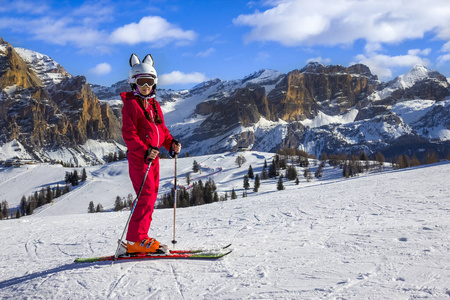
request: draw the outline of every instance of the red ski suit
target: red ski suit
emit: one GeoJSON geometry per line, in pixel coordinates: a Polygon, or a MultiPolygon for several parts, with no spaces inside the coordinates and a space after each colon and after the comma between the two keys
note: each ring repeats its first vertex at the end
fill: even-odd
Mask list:
{"type": "MultiPolygon", "coordinates": [[[[129,175],[136,193],[138,193],[148,166],[144,160],[145,153],[150,146],[159,148],[163,146],[168,150],[170,149],[173,139],[164,123],[163,115],[159,104],[154,98],[146,101],[145,109],[149,112],[153,119],[151,122],[144,115],[143,108],[139,105],[137,97],[131,92],[121,93],[121,97],[124,104],[122,110],[122,134],[128,150],[129,175]],[[155,113],[153,107],[153,101],[155,101],[158,113],[162,120],[162,124],[158,124],[154,121],[155,113]]],[[[156,158],[152,163],[145,183],[130,221],[126,239],[132,242],[139,242],[148,237],[148,233],[152,219],[152,215],[159,187],[159,158],[156,158]]]]}

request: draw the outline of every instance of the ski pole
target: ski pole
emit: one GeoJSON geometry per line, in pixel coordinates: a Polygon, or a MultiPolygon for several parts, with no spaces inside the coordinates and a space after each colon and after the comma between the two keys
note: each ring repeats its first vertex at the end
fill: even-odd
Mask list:
{"type": "Polygon", "coordinates": [[[174,170],[175,168],[174,175],[174,190],[175,188],[174,195],[174,212],[173,231],[173,238],[172,243],[174,247],[177,242],[175,238],[176,236],[176,211],[177,193],[177,154],[175,154],[175,165],[174,170]]]}
{"type": "Polygon", "coordinates": [[[124,229],[122,233],[121,237],[118,241],[118,245],[112,262],[112,265],[116,259],[117,259],[121,244],[121,243],[128,228],[128,226],[135,208],[138,201],[144,185],[150,169],[153,159],[149,159],[148,166],[146,171],[137,196],[133,203],[130,214],[127,221],[124,229]]]}

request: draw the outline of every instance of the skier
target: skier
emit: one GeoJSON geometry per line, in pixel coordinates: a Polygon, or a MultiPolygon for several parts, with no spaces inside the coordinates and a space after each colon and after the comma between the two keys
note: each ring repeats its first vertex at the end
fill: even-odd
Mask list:
{"type": "Polygon", "coordinates": [[[131,69],[128,80],[133,91],[121,93],[121,97],[124,104],[122,110],[122,134],[128,150],[129,175],[137,195],[143,181],[149,163],[151,163],[148,175],[129,223],[126,239],[128,253],[157,252],[163,245],[148,235],[159,185],[159,147],[164,146],[173,157],[181,151],[181,145],[174,139],[165,125],[163,115],[159,104],[155,99],[157,80],[157,74],[153,64],[153,60],[150,54],[146,55],[142,63],[134,52],[130,58],[131,69]]]}

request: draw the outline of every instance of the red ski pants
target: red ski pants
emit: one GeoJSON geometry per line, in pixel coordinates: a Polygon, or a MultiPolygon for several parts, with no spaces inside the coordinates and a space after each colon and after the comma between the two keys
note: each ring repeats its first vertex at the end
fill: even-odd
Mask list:
{"type": "MultiPolygon", "coordinates": [[[[157,196],[159,185],[159,157],[152,162],[152,163],[145,182],[131,218],[128,229],[126,239],[132,242],[139,242],[148,237],[148,233],[152,219],[152,216],[157,196]]],[[[148,165],[143,163],[142,159],[134,159],[129,156],[129,175],[133,185],[133,187],[137,195],[143,180],[148,165]]]]}

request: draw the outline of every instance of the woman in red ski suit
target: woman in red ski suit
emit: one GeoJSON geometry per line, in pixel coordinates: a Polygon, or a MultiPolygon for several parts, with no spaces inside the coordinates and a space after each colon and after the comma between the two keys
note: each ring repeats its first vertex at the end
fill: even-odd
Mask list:
{"type": "Polygon", "coordinates": [[[159,242],[154,239],[149,238],[148,233],[152,219],[152,215],[159,187],[159,163],[158,150],[162,145],[169,151],[177,154],[181,148],[178,142],[174,139],[165,125],[162,112],[159,104],[155,99],[156,81],[156,72],[153,67],[153,61],[150,55],[147,55],[142,64],[134,53],[129,61],[132,68],[129,81],[132,85],[133,91],[120,94],[123,102],[122,115],[122,134],[128,149],[129,174],[134,190],[138,194],[148,166],[148,160],[153,159],[145,182],[131,218],[127,233],[127,252],[131,253],[140,252],[156,252],[159,248],[159,242]],[[143,86],[138,85],[140,81],[145,82],[143,86]]]}

